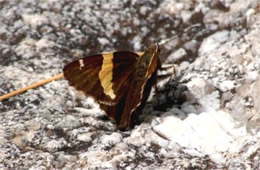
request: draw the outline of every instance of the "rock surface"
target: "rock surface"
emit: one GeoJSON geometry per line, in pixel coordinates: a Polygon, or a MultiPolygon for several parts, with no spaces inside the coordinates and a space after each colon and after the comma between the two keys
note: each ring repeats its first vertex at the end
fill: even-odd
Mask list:
{"type": "Polygon", "coordinates": [[[174,80],[167,84],[160,84],[159,93],[159,104],[153,93],[140,118],[141,122],[132,129],[124,132],[117,130],[113,122],[103,118],[105,114],[94,100],[83,95],[68,85],[65,80],[55,81],[4,101],[0,102],[0,169],[7,169],[154,169],[256,169],[260,167],[260,88],[259,70],[260,66],[260,3],[256,0],[248,1],[208,0],[178,2],[174,0],[121,1],[117,0],[99,1],[65,1],[48,0],[44,1],[22,0],[1,0],[0,8],[0,94],[6,93],[60,73],[64,65],[71,61],[90,54],[122,49],[142,52],[149,44],[159,42],[195,24],[202,24],[201,30],[196,30],[190,35],[179,35],[179,38],[163,46],[161,56],[164,63],[175,63],[177,72],[174,80]]]}

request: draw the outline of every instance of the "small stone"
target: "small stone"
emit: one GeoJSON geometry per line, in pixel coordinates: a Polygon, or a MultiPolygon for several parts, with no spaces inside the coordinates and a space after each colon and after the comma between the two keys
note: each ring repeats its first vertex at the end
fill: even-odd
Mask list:
{"type": "Polygon", "coordinates": [[[119,143],[122,139],[122,135],[119,133],[115,132],[110,135],[105,135],[101,137],[101,143],[105,144],[109,144],[113,145],[119,143]]]}
{"type": "Polygon", "coordinates": [[[235,81],[229,80],[225,80],[227,81],[222,81],[224,82],[220,83],[219,87],[222,92],[230,91],[236,87],[235,84],[236,84],[235,81]]]}

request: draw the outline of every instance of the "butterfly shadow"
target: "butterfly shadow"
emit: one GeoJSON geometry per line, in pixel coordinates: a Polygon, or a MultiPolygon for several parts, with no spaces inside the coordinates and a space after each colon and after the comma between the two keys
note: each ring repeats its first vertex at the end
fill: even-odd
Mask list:
{"type": "MultiPolygon", "coordinates": [[[[164,83],[158,82],[153,88],[149,98],[143,109],[139,115],[135,114],[132,118],[133,121],[132,126],[133,128],[133,125],[139,125],[143,122],[148,122],[152,121],[153,117],[156,116],[160,116],[159,117],[164,113],[176,108],[180,109],[182,106],[186,101],[186,93],[188,92],[188,88],[183,83],[179,83],[175,77],[175,79],[169,78],[164,83]]],[[[181,117],[186,117],[187,115],[186,116],[182,115],[176,115],[174,116],[181,117]]]]}

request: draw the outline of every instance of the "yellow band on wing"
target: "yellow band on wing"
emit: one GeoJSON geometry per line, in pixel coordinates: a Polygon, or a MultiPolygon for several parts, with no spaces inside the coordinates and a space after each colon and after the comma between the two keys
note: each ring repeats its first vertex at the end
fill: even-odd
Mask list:
{"type": "Polygon", "coordinates": [[[101,71],[99,73],[99,78],[102,86],[104,90],[104,93],[110,97],[111,99],[115,99],[116,96],[113,89],[112,88],[113,84],[112,80],[113,76],[113,53],[106,53],[108,54],[103,54],[103,61],[101,71]]]}

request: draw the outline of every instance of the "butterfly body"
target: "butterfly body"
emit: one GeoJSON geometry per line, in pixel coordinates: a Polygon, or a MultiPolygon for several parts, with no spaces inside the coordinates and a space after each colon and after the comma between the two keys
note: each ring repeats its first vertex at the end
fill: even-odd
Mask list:
{"type": "Polygon", "coordinates": [[[131,52],[125,51],[89,56],[73,62],[65,66],[63,70],[64,76],[68,81],[70,85],[90,96],[92,96],[100,105],[102,109],[106,112],[109,117],[114,119],[120,129],[128,128],[131,123],[132,115],[138,114],[141,111],[149,96],[152,86],[155,82],[157,71],[161,66],[159,56],[159,45],[156,44],[150,47],[141,55],[131,52]]]}

